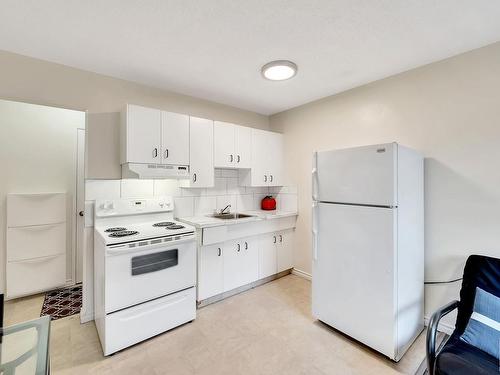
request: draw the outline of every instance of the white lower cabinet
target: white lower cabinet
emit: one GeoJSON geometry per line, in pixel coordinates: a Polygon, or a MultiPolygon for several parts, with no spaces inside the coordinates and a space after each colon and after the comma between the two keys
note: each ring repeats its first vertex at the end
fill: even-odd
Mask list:
{"type": "Polygon", "coordinates": [[[229,291],[275,274],[282,271],[292,268],[293,229],[278,232],[243,238],[206,246],[200,246],[199,251],[198,276],[198,301],[202,301],[213,296],[229,291]]]}
{"type": "Polygon", "coordinates": [[[260,239],[259,254],[259,279],[267,277],[276,274],[277,270],[277,258],[276,253],[277,233],[264,234],[260,239]]]}
{"type": "Polygon", "coordinates": [[[277,273],[293,268],[294,236],[294,232],[293,228],[288,230],[282,231],[277,233],[276,253],[277,259],[277,273]]]}
{"type": "Polygon", "coordinates": [[[215,244],[216,245],[202,246],[199,250],[198,279],[198,300],[200,301],[223,292],[224,288],[224,274],[223,243],[215,244]]]}
{"type": "Polygon", "coordinates": [[[255,281],[258,279],[258,241],[254,238],[245,238],[240,240],[226,242],[224,246],[224,292],[237,288],[255,281]]]}

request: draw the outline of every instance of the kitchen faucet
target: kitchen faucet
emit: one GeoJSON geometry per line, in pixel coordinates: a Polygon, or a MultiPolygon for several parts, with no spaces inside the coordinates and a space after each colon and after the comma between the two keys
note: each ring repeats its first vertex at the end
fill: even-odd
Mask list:
{"type": "MultiPolygon", "coordinates": [[[[226,209],[227,209],[231,207],[231,204],[228,205],[220,211],[220,214],[225,214],[226,212],[225,213],[226,209]]],[[[230,210],[228,210],[227,214],[231,213],[230,212],[230,210]]]]}

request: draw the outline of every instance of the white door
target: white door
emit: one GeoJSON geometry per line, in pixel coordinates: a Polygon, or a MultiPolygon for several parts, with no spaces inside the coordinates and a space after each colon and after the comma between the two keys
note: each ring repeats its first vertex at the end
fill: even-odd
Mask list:
{"type": "Polygon", "coordinates": [[[161,159],[163,164],[180,165],[189,165],[189,116],[187,115],[162,111],[162,132],[161,159]]]}
{"type": "Polygon", "coordinates": [[[313,283],[312,287],[313,315],[320,320],[394,359],[395,315],[395,229],[397,213],[395,209],[319,203],[313,213],[313,230],[318,233],[313,252],[313,283]]]}
{"type": "Polygon", "coordinates": [[[281,272],[293,268],[293,249],[294,241],[293,243],[294,235],[294,230],[290,229],[278,233],[277,244],[277,272],[281,272]]]}
{"type": "Polygon", "coordinates": [[[384,144],[338,150],[317,152],[316,168],[317,174],[313,174],[313,199],[318,201],[388,206],[396,206],[396,175],[397,147],[396,143],[384,144]]]}
{"type": "Polygon", "coordinates": [[[189,148],[190,158],[190,187],[214,187],[214,152],[213,121],[211,120],[193,117],[190,117],[190,143],[189,148]]]}
{"type": "Polygon", "coordinates": [[[256,129],[252,129],[252,159],[251,182],[251,186],[267,186],[269,182],[268,163],[269,165],[269,151],[267,146],[268,144],[268,132],[262,130],[256,129]]]}
{"type": "Polygon", "coordinates": [[[85,211],[85,195],[84,191],[85,187],[85,129],[77,129],[77,155],[76,178],[76,217],[75,240],[76,244],[75,249],[75,259],[74,263],[75,267],[75,275],[74,279],[76,283],[83,282],[83,257],[85,245],[85,237],[84,233],[85,227],[85,217],[84,219],[85,211]]]}
{"type": "Polygon", "coordinates": [[[156,109],[149,108],[133,105],[127,105],[126,132],[126,136],[127,142],[126,149],[126,162],[141,163],[154,163],[158,164],[161,162],[160,151],[161,129],[161,111],[156,109]]]}
{"type": "Polygon", "coordinates": [[[252,129],[248,127],[240,126],[235,126],[235,152],[236,168],[251,168],[252,138],[252,129]]]}
{"type": "Polygon", "coordinates": [[[268,160],[269,170],[269,177],[268,182],[270,186],[279,186],[283,185],[283,148],[282,135],[277,133],[273,133],[269,132],[268,137],[268,144],[267,146],[269,158],[268,160]]]}
{"type": "Polygon", "coordinates": [[[236,167],[235,142],[235,130],[236,126],[232,124],[224,122],[214,121],[214,159],[215,167],[222,168],[231,168],[236,167]]]}
{"type": "Polygon", "coordinates": [[[257,280],[259,276],[259,250],[258,241],[259,243],[257,236],[252,238],[248,238],[242,239],[238,241],[241,246],[241,255],[240,280],[240,284],[243,285],[248,284],[257,280]]]}
{"type": "Polygon", "coordinates": [[[273,275],[277,273],[277,262],[276,251],[277,243],[278,239],[276,233],[272,233],[263,235],[260,239],[259,250],[259,279],[261,279],[273,275]]]}
{"type": "Polygon", "coordinates": [[[198,279],[198,301],[200,301],[221,293],[224,291],[224,272],[223,249],[222,244],[215,244],[217,245],[204,246],[199,249],[200,257],[198,279]]]}
{"type": "Polygon", "coordinates": [[[238,287],[241,286],[241,279],[242,251],[242,247],[239,241],[229,241],[224,243],[224,248],[223,246],[224,254],[224,292],[229,291],[238,287]]]}

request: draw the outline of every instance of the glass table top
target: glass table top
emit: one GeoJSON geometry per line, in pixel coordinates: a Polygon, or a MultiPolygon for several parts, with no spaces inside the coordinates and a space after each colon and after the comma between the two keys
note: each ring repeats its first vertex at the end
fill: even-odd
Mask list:
{"type": "Polygon", "coordinates": [[[50,316],[43,316],[43,317],[11,326],[2,328],[2,333],[0,347],[0,375],[44,375],[48,373],[49,363],[48,359],[50,327],[50,316]]]}

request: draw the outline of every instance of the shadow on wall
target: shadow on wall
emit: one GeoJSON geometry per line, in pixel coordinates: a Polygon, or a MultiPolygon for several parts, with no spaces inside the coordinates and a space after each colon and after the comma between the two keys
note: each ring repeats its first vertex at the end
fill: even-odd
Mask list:
{"type": "Polygon", "coordinates": [[[121,179],[120,154],[120,112],[113,112],[111,113],[88,113],[87,120],[86,165],[86,179],[121,179]]]}
{"type": "Polygon", "coordinates": [[[425,263],[426,281],[443,281],[460,278],[468,255],[473,254],[484,254],[498,257],[500,253],[500,214],[500,191],[489,191],[478,184],[473,176],[464,176],[441,162],[433,158],[425,158],[425,263]]]}

